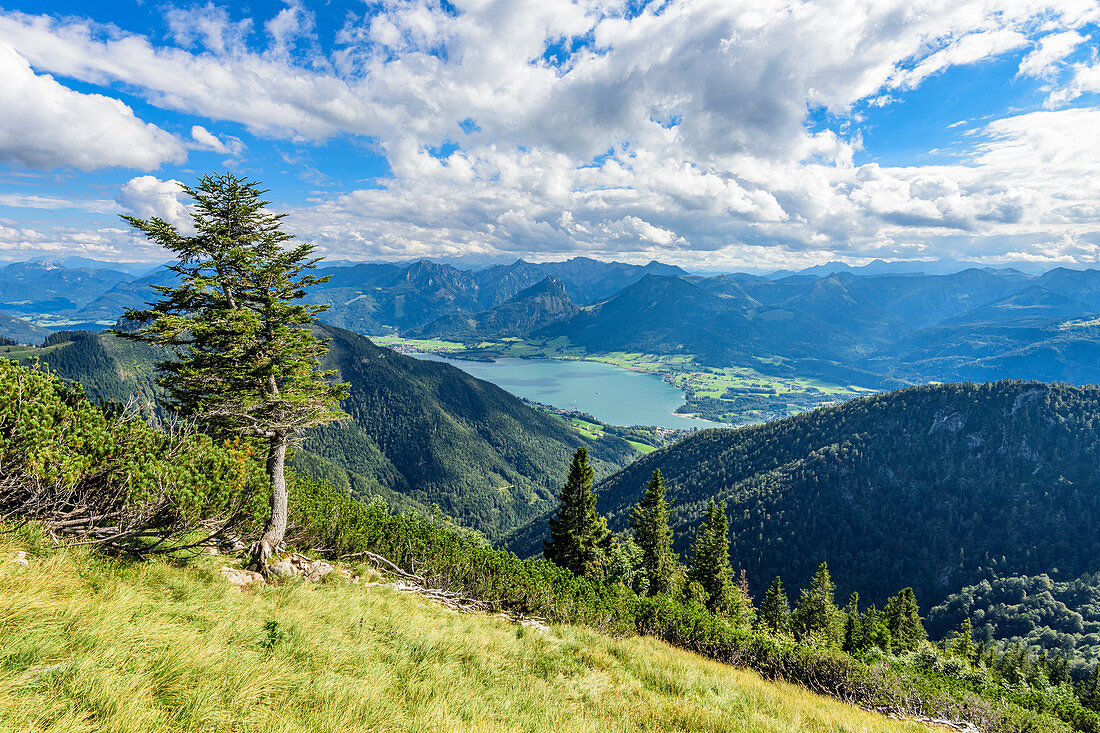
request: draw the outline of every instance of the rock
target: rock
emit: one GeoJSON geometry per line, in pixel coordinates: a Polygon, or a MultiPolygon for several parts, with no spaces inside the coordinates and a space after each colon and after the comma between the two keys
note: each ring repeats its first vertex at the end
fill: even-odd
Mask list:
{"type": "Polygon", "coordinates": [[[219,554],[218,548],[211,546],[206,548],[207,555],[216,556],[219,554]]]}
{"type": "Polygon", "coordinates": [[[15,552],[11,560],[14,563],[18,565],[26,566],[29,564],[27,559],[25,551],[20,550],[15,552]]]}
{"type": "Polygon", "coordinates": [[[294,565],[286,561],[281,561],[273,564],[270,567],[271,572],[278,577],[291,577],[297,574],[298,572],[294,565]]]}
{"type": "Polygon", "coordinates": [[[72,665],[72,662],[59,662],[61,663],[48,664],[28,669],[18,684],[26,684],[33,683],[43,676],[55,672],[64,671],[72,665]]]}
{"type": "Polygon", "coordinates": [[[260,573],[252,571],[232,568],[226,566],[222,566],[221,571],[230,584],[238,586],[244,586],[254,582],[264,582],[264,578],[260,573]]]}
{"type": "Polygon", "coordinates": [[[309,564],[305,572],[306,578],[312,582],[318,582],[329,573],[333,572],[334,568],[320,559],[309,564]]]}

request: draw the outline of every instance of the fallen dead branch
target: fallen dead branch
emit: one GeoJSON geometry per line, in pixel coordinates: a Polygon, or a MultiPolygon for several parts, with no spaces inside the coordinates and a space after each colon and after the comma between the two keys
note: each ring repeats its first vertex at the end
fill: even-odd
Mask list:
{"type": "Polygon", "coordinates": [[[376,565],[381,571],[397,576],[398,580],[391,583],[363,583],[367,586],[386,587],[402,593],[414,594],[457,612],[466,613],[482,613],[543,632],[550,630],[543,618],[511,614],[499,608],[499,604],[479,599],[464,596],[459,593],[427,585],[423,577],[406,571],[382,556],[372,552],[365,551],[341,556],[340,559],[364,558],[376,565]]]}

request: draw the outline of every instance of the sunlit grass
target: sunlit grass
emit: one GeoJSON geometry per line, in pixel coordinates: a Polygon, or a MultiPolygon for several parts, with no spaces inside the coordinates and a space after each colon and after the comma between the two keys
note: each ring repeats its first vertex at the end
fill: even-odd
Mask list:
{"type": "Polygon", "coordinates": [[[234,731],[559,731],[703,730],[726,731],[915,731],[919,726],[889,721],[789,685],[778,685],[647,639],[614,640],[574,627],[556,627],[544,635],[499,619],[459,614],[395,591],[337,582],[234,589],[217,575],[222,558],[201,558],[182,568],[161,561],[140,565],[105,560],[89,552],[57,552],[9,538],[0,542],[0,730],[77,732],[234,731]],[[6,561],[17,547],[31,551],[27,568],[6,561]]]}

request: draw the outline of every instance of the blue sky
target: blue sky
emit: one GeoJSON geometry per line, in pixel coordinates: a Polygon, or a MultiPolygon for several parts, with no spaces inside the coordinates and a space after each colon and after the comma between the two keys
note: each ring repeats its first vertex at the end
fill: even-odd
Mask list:
{"type": "Polygon", "coordinates": [[[263,181],[290,229],[331,257],[367,260],[431,257],[481,262],[592,256],[630,261],[660,260],[708,270],[795,267],[836,260],[960,258],[994,263],[1089,266],[1100,260],[1100,7],[1094,2],[814,2],[740,3],[718,0],[648,3],[534,1],[445,3],[399,0],[364,2],[313,3],[7,2],[0,9],[0,232],[0,261],[55,254],[153,262],[163,256],[122,226],[117,214],[160,215],[186,228],[187,213],[176,184],[213,170],[230,170],[263,181]]]}

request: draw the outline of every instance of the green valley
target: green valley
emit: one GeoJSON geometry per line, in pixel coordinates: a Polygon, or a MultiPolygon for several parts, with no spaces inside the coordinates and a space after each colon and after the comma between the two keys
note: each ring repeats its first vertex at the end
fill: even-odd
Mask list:
{"type": "MultiPolygon", "coordinates": [[[[496,340],[480,340],[467,343],[389,335],[372,337],[375,342],[405,353],[432,353],[466,359],[485,360],[506,357],[598,361],[630,370],[657,375],[685,393],[685,403],[678,411],[713,421],[735,425],[743,425],[776,419],[878,391],[857,385],[836,383],[820,378],[793,375],[779,376],[763,372],[756,366],[708,366],[691,354],[664,355],[635,352],[588,352],[584,348],[572,345],[566,337],[547,339],[513,337],[496,340]]],[[[777,373],[791,372],[783,367],[783,358],[771,359],[777,373]]]]}

